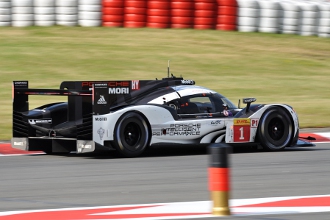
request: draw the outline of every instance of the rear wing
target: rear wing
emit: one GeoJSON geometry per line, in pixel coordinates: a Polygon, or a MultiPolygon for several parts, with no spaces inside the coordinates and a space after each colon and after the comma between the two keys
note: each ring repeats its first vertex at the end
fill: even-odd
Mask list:
{"type": "Polygon", "coordinates": [[[68,96],[69,112],[68,117],[69,121],[78,119],[76,118],[82,115],[86,109],[87,105],[91,105],[92,96],[92,92],[87,87],[78,86],[82,84],[78,82],[62,82],[60,89],[28,89],[28,81],[13,81],[12,91],[13,107],[13,112],[23,112],[29,110],[29,100],[28,95],[49,95],[64,96],[68,96]],[[76,114],[79,113],[78,109],[81,109],[81,114],[76,114]]]}
{"type": "Polygon", "coordinates": [[[29,89],[28,85],[28,81],[13,81],[12,93],[13,105],[13,111],[20,112],[29,111],[29,103],[28,95],[49,95],[68,96],[68,103],[69,107],[68,120],[70,121],[79,120],[84,114],[91,113],[96,115],[109,113],[109,109],[114,106],[131,104],[137,98],[142,97],[159,88],[163,87],[179,85],[193,85],[196,83],[192,80],[185,80],[182,78],[170,77],[172,78],[164,78],[161,80],[128,80],[124,81],[120,80],[116,81],[66,81],[62,82],[59,89],[29,89]]]}
{"type": "MultiPolygon", "coordinates": [[[[33,137],[37,134],[35,130],[29,126],[28,119],[24,116],[23,112],[29,111],[29,95],[43,95],[68,96],[67,122],[77,122],[82,125],[88,125],[88,127],[92,127],[92,92],[86,87],[82,87],[80,82],[63,82],[60,89],[30,89],[28,81],[13,81],[12,88],[13,113],[12,129],[12,133],[13,137],[33,137]]],[[[87,138],[91,137],[91,134],[86,135],[84,131],[81,137],[89,136],[87,138]]]]}

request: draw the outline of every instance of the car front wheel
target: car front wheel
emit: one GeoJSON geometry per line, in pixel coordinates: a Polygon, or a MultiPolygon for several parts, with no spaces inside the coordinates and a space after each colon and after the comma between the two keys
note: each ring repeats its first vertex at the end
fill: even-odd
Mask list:
{"type": "Polygon", "coordinates": [[[290,117],[286,111],[279,107],[273,107],[266,110],[259,123],[258,134],[258,139],[260,143],[266,151],[267,150],[272,151],[281,150],[290,145],[293,135],[293,124],[290,117]]]}

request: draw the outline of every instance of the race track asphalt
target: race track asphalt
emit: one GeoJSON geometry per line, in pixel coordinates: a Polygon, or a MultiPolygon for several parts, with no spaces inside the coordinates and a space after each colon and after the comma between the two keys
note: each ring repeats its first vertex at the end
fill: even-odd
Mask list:
{"type": "MultiPolygon", "coordinates": [[[[170,148],[151,149],[141,158],[116,158],[110,155],[93,154],[89,155],[64,155],[60,156],[44,155],[32,155],[0,157],[0,212],[20,210],[81,207],[102,206],[132,204],[144,204],[164,202],[174,202],[203,201],[210,200],[210,194],[208,190],[208,175],[207,171],[209,160],[206,148],[196,147],[176,149],[170,148]]],[[[323,195],[330,193],[329,177],[330,153],[330,143],[324,143],[310,148],[298,148],[290,149],[280,152],[266,152],[243,148],[236,149],[230,156],[231,174],[231,199],[259,198],[285,196],[323,195]]],[[[255,216],[225,217],[221,219],[312,219],[329,219],[329,213],[288,214],[255,216]]]]}

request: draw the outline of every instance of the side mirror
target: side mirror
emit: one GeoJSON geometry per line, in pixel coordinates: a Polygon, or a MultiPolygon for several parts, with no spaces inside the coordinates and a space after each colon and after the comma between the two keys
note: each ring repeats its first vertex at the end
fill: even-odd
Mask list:
{"type": "Polygon", "coordinates": [[[249,110],[251,103],[256,101],[256,98],[243,98],[243,103],[246,104],[247,104],[246,111],[247,114],[249,111],[249,110]]]}
{"type": "Polygon", "coordinates": [[[244,104],[248,104],[256,101],[256,98],[243,98],[243,102],[244,104]]]}

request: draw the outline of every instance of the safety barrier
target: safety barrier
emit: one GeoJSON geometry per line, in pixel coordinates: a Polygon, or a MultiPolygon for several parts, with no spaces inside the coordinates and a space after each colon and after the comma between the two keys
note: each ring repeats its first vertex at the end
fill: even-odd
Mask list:
{"type": "Polygon", "coordinates": [[[139,28],[143,27],[156,28],[183,28],[206,29],[213,29],[229,31],[252,32],[280,33],[285,34],[297,34],[305,36],[309,36],[330,37],[330,0],[0,0],[0,26],[12,26],[16,27],[37,26],[54,26],[52,25],[93,27],[95,26],[116,27],[139,28]]]}

